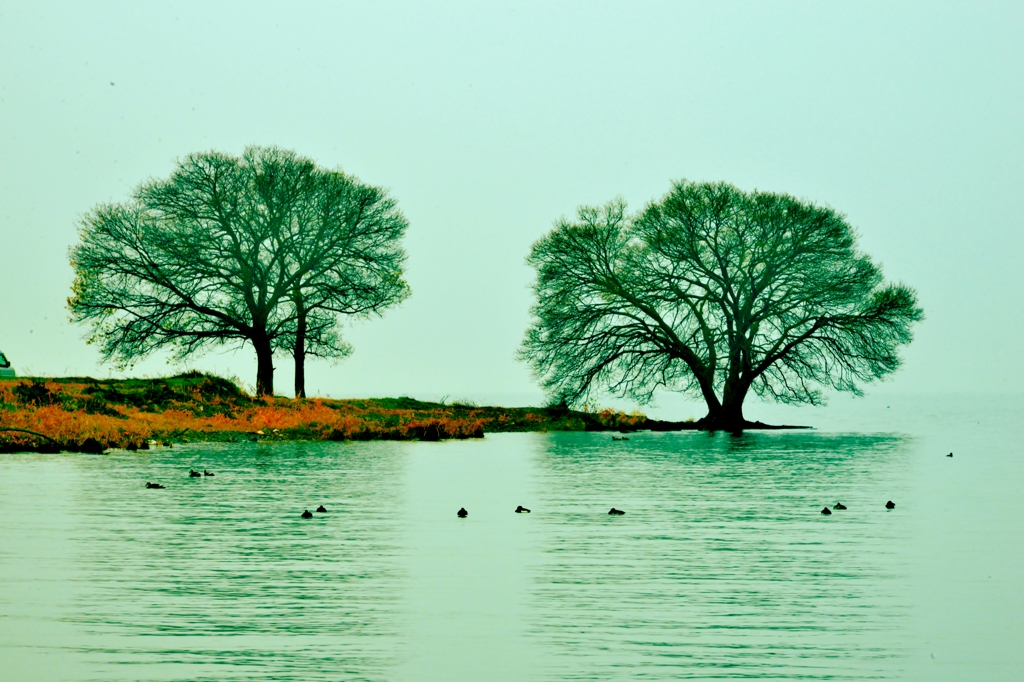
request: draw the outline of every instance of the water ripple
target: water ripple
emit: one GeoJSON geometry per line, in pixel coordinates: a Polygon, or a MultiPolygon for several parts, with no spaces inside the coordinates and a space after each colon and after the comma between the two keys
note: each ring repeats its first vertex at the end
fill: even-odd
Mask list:
{"type": "Polygon", "coordinates": [[[907,648],[899,633],[909,608],[903,589],[910,569],[900,552],[908,531],[880,506],[906,480],[912,439],[894,436],[775,434],[736,437],[692,434],[635,434],[627,444],[600,434],[511,434],[468,443],[252,444],[186,446],[102,457],[18,455],[0,461],[0,510],[10,522],[0,531],[0,638],[16,679],[129,680],[729,679],[861,679],[897,677],[907,648]],[[825,519],[818,511],[839,499],[850,507],[825,519]],[[304,522],[298,514],[321,504],[330,510],[304,522]],[[188,468],[215,470],[214,478],[189,479],[188,468]],[[511,514],[517,503],[533,507],[531,515],[511,514]],[[145,480],[163,482],[167,490],[145,490],[145,480]],[[454,518],[459,505],[470,509],[469,519],[454,518]],[[624,517],[606,515],[612,505],[627,511],[624,517]]]}

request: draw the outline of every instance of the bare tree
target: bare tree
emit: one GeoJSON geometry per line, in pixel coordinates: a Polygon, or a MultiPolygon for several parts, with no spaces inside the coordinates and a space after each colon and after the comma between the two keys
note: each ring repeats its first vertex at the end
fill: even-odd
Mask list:
{"type": "Polygon", "coordinates": [[[340,353],[334,326],[325,323],[342,315],[366,316],[378,314],[407,298],[410,289],[401,277],[406,256],[400,245],[407,223],[393,199],[381,189],[363,184],[341,172],[323,172],[317,176],[317,189],[307,214],[293,225],[287,242],[288,264],[292,282],[291,301],[296,320],[296,330],[291,348],[295,364],[295,397],[305,396],[305,358],[307,354],[334,357],[340,353]],[[310,324],[311,316],[317,316],[319,324],[310,324]]]}
{"type": "Polygon", "coordinates": [[[578,222],[558,221],[552,231],[534,245],[528,262],[537,269],[535,318],[519,353],[532,364],[552,398],[574,404],[602,388],[646,403],[658,387],[700,394],[709,408],[700,425],[708,429],[739,430],[748,424],[741,409],[749,391],[786,403],[819,403],[822,385],[859,394],[859,382],[870,382],[893,372],[899,365],[898,348],[911,341],[910,326],[923,318],[913,288],[884,282],[880,269],[856,249],[853,230],[841,214],[785,195],[742,191],[728,184],[678,182],[661,201],[650,203],[639,216],[629,216],[621,199],[599,208],[581,207],[578,222]]]}
{"type": "MultiPolygon", "coordinates": [[[[349,184],[359,184],[342,174],[318,169],[312,161],[276,148],[251,147],[239,158],[214,152],[191,155],[181,162],[169,178],[143,184],[128,203],[99,206],[82,220],[79,243],[69,253],[76,275],[69,304],[73,320],[92,323],[91,341],[100,344],[104,357],[126,365],[160,348],[171,347],[182,358],[211,345],[251,343],[257,355],[257,393],[273,394],[274,351],[297,348],[299,335],[312,333],[313,352],[334,358],[349,352],[336,331],[337,318],[324,306],[316,307],[312,325],[295,307],[295,291],[328,281],[344,259],[358,260],[359,255],[346,250],[342,259],[337,250],[360,247],[354,240],[337,240],[321,245],[318,259],[295,260],[308,233],[324,222],[323,205],[330,184],[342,178],[349,184]]],[[[394,275],[403,294],[387,299],[393,302],[408,294],[400,273],[405,256],[399,245],[406,223],[392,202],[390,212],[394,275]]],[[[333,300],[330,295],[317,295],[316,301],[333,300]]]]}

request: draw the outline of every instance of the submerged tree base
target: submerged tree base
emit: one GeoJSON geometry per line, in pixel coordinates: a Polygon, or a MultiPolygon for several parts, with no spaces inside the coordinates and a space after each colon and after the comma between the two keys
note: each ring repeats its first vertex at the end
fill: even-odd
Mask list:
{"type": "Polygon", "coordinates": [[[746,430],[780,430],[803,429],[810,429],[814,427],[803,425],[776,425],[768,424],[758,421],[753,422],[745,420],[737,422],[713,422],[703,419],[697,422],[699,429],[705,431],[716,431],[739,432],[746,430]]]}
{"type": "Polygon", "coordinates": [[[744,420],[738,423],[713,423],[705,417],[698,421],[680,422],[649,420],[644,424],[643,428],[653,431],[674,431],[691,430],[713,432],[719,431],[736,433],[748,430],[779,430],[810,429],[814,427],[803,425],[778,425],[768,424],[758,421],[750,421],[744,420]]]}

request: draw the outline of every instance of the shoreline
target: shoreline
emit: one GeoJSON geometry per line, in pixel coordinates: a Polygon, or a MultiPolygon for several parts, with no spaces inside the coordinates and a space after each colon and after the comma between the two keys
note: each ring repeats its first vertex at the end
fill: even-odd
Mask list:
{"type": "MultiPolygon", "coordinates": [[[[98,454],[108,449],[147,450],[154,444],[171,444],[176,442],[437,440],[483,438],[485,433],[567,431],[623,432],[701,430],[701,422],[653,420],[638,412],[630,414],[608,409],[596,412],[572,410],[564,407],[506,407],[420,401],[409,397],[362,399],[251,397],[227,379],[194,371],[165,378],[99,380],[89,377],[2,379],[0,383],[0,453],[27,452],[77,452],[98,454]]],[[[773,430],[809,427],[777,426],[753,422],[744,428],[773,430]]]]}

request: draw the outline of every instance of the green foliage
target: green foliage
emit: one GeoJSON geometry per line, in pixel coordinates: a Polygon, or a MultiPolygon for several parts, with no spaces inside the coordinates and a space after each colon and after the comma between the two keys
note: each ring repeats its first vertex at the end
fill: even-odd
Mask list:
{"type": "Polygon", "coordinates": [[[59,391],[55,392],[48,388],[44,382],[32,378],[28,383],[21,383],[14,387],[12,391],[18,402],[24,405],[41,406],[59,404],[62,402],[62,397],[59,391]]]}
{"type": "Polygon", "coordinates": [[[905,285],[884,283],[880,269],[856,249],[854,232],[841,214],[785,195],[742,191],[728,184],[677,182],[666,196],[632,217],[620,199],[600,207],[581,207],[577,222],[559,221],[551,232],[535,244],[527,262],[537,269],[535,318],[521,349],[554,401],[580,405],[597,389],[647,402],[658,387],[695,393],[707,401],[710,420],[742,424],[742,403],[749,390],[782,402],[820,402],[822,386],[858,393],[860,384],[881,378],[899,368],[898,348],[911,341],[910,326],[923,318],[913,290],[905,285]]]}
{"type": "Polygon", "coordinates": [[[230,380],[212,375],[202,375],[201,380],[196,386],[196,391],[203,399],[208,401],[217,399],[239,401],[248,398],[236,384],[230,380]]]}
{"type": "Polygon", "coordinates": [[[384,409],[395,410],[433,410],[441,407],[445,407],[445,403],[441,402],[435,403],[426,401],[422,401],[405,396],[395,398],[381,398],[372,400],[374,403],[384,409]]]}
{"type": "Polygon", "coordinates": [[[231,413],[232,409],[253,404],[253,399],[243,393],[239,387],[229,380],[211,375],[192,373],[172,378],[130,382],[115,386],[88,388],[84,392],[100,395],[111,404],[126,405],[153,412],[158,412],[180,406],[184,406],[200,414],[231,413]]]}
{"type": "Polygon", "coordinates": [[[22,406],[39,407],[54,405],[68,411],[82,410],[87,414],[98,414],[107,416],[122,417],[120,413],[113,409],[104,398],[95,396],[89,393],[91,387],[84,390],[82,395],[78,396],[69,395],[62,391],[59,387],[55,390],[50,388],[45,381],[37,379],[31,379],[26,383],[21,383],[15,386],[11,391],[16,401],[22,406]]]}
{"type": "Polygon", "coordinates": [[[79,242],[69,253],[76,274],[68,304],[74,320],[91,325],[90,341],[99,345],[104,358],[125,366],[161,348],[171,349],[180,360],[211,346],[252,344],[258,357],[257,392],[273,393],[273,352],[293,352],[300,363],[306,354],[338,358],[351,352],[339,335],[339,315],[374,315],[406,298],[409,289],[402,277],[405,255],[400,245],[407,223],[393,199],[382,189],[369,186],[341,172],[325,170],[292,152],[269,147],[250,147],[240,158],[215,152],[190,155],[180,162],[169,178],[142,184],[127,203],[96,206],[81,222],[79,242]]]}

